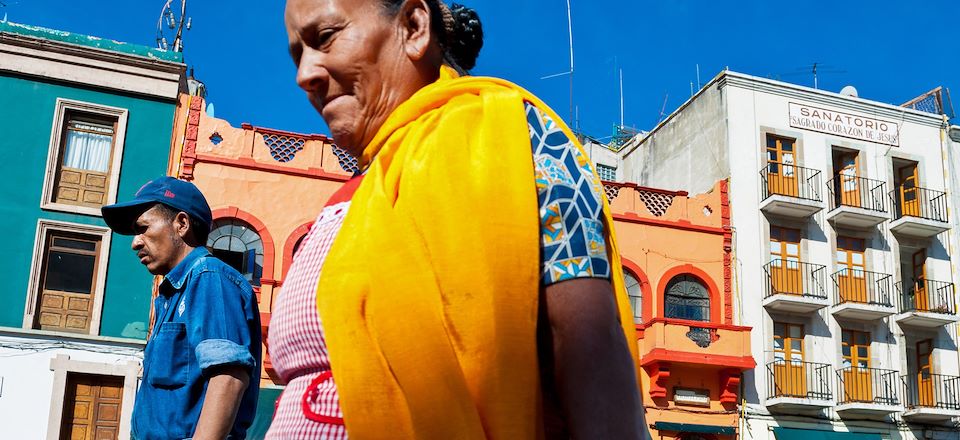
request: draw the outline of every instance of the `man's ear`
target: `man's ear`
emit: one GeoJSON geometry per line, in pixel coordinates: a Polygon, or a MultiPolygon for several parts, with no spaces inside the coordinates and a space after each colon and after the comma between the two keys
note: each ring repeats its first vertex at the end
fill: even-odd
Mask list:
{"type": "Polygon", "coordinates": [[[190,228],[190,219],[187,213],[181,211],[174,217],[173,221],[173,225],[174,229],[179,236],[186,242],[187,235],[191,233],[190,228]]]}
{"type": "Polygon", "coordinates": [[[430,44],[433,32],[431,25],[432,19],[429,6],[425,0],[406,0],[402,5],[397,17],[400,28],[403,47],[406,54],[411,60],[417,61],[426,56],[430,48],[430,44]]]}

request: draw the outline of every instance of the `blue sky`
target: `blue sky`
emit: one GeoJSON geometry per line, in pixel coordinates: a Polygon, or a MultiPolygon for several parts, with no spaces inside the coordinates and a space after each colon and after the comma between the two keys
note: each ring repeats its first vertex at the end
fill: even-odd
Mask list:
{"type": "MultiPolygon", "coordinates": [[[[958,0],[876,1],[664,0],[658,1],[572,0],[575,65],[573,96],[579,125],[583,132],[599,138],[609,136],[620,117],[618,69],[623,69],[624,123],[645,130],[654,127],[663,108],[669,113],[689,97],[699,63],[701,84],[705,84],[724,68],[812,87],[811,64],[820,62],[819,88],[836,91],[849,84],[856,86],[863,98],[899,104],[939,85],[952,89],[960,111],[960,32],[957,28],[960,6],[958,0]]],[[[185,59],[206,84],[217,115],[238,127],[241,122],[307,133],[327,133],[326,128],[294,83],[294,69],[287,54],[281,1],[188,1],[188,16],[193,17],[193,29],[186,34],[185,59]]],[[[485,30],[485,45],[473,74],[499,76],[516,82],[538,95],[563,116],[571,119],[568,77],[540,78],[569,69],[566,0],[461,0],[479,11],[485,30]]],[[[13,21],[153,46],[162,0],[1,0],[0,14],[13,21]]]]}

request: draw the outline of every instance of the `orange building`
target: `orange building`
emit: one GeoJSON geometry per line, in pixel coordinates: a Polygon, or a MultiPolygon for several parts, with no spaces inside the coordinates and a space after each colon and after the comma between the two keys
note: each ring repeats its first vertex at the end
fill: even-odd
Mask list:
{"type": "MultiPolygon", "coordinates": [[[[680,193],[609,182],[604,184],[612,209],[637,322],[643,396],[651,429],[662,438],[699,438],[726,440],[736,431],[740,373],[755,366],[749,347],[749,329],[733,325],[731,233],[725,180],[708,193],[693,197],[680,193]]],[[[239,129],[206,114],[202,97],[184,95],[180,98],[168,174],[193,182],[204,192],[214,212],[214,229],[207,244],[214,253],[246,275],[258,293],[265,344],[274,297],[278,294],[295,250],[329,197],[350,177],[355,162],[336,148],[326,136],[298,134],[243,124],[239,129]]],[[[261,414],[250,433],[266,428],[279,388],[266,352],[261,383],[261,414]]]]}
{"type": "Polygon", "coordinates": [[[615,227],[637,325],[640,363],[643,370],[641,387],[647,418],[654,438],[699,439],[734,439],[738,425],[738,407],[741,373],[756,366],[750,350],[750,328],[735,325],[733,289],[734,277],[727,181],[720,181],[706,194],[690,197],[687,193],[640,187],[632,184],[604,182],[615,220],[615,227]]]}

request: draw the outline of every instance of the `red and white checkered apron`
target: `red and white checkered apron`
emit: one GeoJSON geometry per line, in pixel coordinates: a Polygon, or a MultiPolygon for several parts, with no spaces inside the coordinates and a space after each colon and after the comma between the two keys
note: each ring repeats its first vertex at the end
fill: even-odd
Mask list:
{"type": "Polygon", "coordinates": [[[354,178],[338,191],[317,218],[298,250],[274,305],[269,331],[269,354],[275,370],[286,384],[266,439],[347,439],[347,434],[343,423],[336,386],[332,376],[321,322],[317,309],[316,292],[322,266],[347,213],[352,195],[361,178],[354,178]]]}

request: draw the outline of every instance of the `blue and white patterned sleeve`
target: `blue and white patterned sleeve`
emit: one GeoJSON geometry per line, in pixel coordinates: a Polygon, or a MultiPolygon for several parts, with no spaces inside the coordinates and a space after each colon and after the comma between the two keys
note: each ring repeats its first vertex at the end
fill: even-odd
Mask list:
{"type": "Polygon", "coordinates": [[[569,279],[591,277],[610,278],[610,266],[606,251],[602,204],[602,184],[592,171],[589,158],[584,155],[552,120],[533,105],[526,103],[525,108],[534,160],[536,185],[538,195],[541,237],[541,283],[545,286],[569,279]]]}

